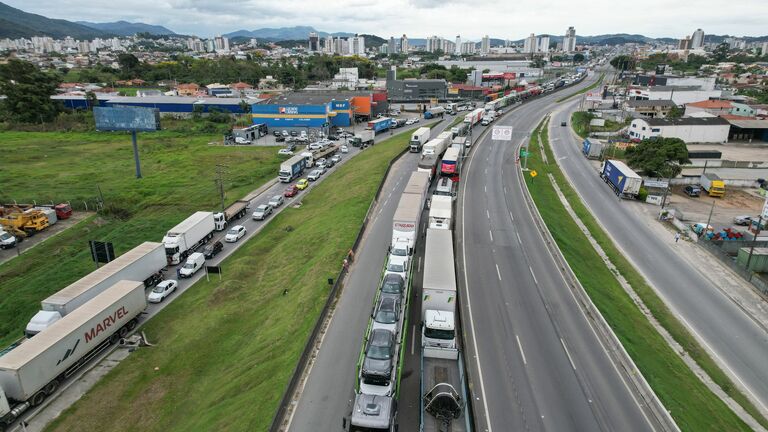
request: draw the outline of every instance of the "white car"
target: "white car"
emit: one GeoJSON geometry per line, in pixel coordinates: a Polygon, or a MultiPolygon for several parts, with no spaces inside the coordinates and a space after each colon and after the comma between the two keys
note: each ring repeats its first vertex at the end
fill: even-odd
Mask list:
{"type": "Polygon", "coordinates": [[[341,155],[337,154],[331,158],[331,161],[335,164],[340,163],[342,159],[341,155]]]}
{"type": "Polygon", "coordinates": [[[745,226],[749,225],[752,221],[752,217],[747,215],[742,215],[734,217],[734,224],[739,225],[745,226]]]}
{"type": "Polygon", "coordinates": [[[236,225],[230,229],[227,233],[225,237],[225,242],[236,242],[246,234],[246,228],[240,225],[236,225]]]}
{"type": "Polygon", "coordinates": [[[151,303],[160,303],[175,290],[178,286],[178,281],[171,279],[160,281],[160,283],[150,292],[147,301],[151,303]]]}
{"type": "Polygon", "coordinates": [[[275,195],[268,201],[268,205],[272,206],[274,208],[280,207],[283,203],[284,199],[282,195],[275,195]]]}
{"type": "Polygon", "coordinates": [[[290,150],[286,148],[285,148],[278,150],[278,155],[293,155],[293,152],[290,150]]]}
{"type": "Polygon", "coordinates": [[[349,149],[347,145],[342,145],[340,148],[341,153],[345,154],[349,152],[349,149]]]}
{"type": "Polygon", "coordinates": [[[319,179],[322,174],[322,172],[318,169],[311,171],[307,178],[310,181],[315,181],[319,179]]]}
{"type": "Polygon", "coordinates": [[[410,118],[404,123],[407,125],[412,125],[420,121],[419,120],[418,118],[410,118]]]}
{"type": "Polygon", "coordinates": [[[318,150],[322,149],[322,144],[318,142],[312,142],[314,143],[310,143],[307,147],[308,150],[318,150]]]}
{"type": "Polygon", "coordinates": [[[387,264],[385,271],[385,275],[390,274],[396,274],[400,276],[407,281],[408,277],[408,260],[409,260],[408,256],[404,256],[390,255],[387,264]]]}

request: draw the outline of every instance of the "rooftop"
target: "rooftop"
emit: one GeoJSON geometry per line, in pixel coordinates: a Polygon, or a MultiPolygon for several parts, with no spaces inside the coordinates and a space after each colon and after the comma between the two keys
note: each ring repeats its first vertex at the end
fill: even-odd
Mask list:
{"type": "Polygon", "coordinates": [[[732,103],[730,101],[716,100],[707,100],[703,101],[695,102],[687,104],[687,106],[691,106],[700,108],[711,109],[728,109],[732,107],[732,103]]]}
{"type": "Polygon", "coordinates": [[[700,91],[702,86],[669,86],[665,85],[663,86],[655,86],[649,87],[649,91],[653,92],[672,91],[700,91]]]}
{"type": "Polygon", "coordinates": [[[666,107],[673,107],[677,105],[671,100],[627,100],[625,104],[629,107],[653,107],[657,106],[666,107]]]}
{"type": "Polygon", "coordinates": [[[732,119],[726,120],[732,125],[744,129],[768,129],[768,120],[763,120],[753,119],[745,118],[747,119],[739,120],[732,119]]]}
{"type": "Polygon", "coordinates": [[[704,126],[725,125],[729,125],[728,121],[719,117],[706,117],[702,118],[694,117],[684,117],[673,119],[666,118],[662,119],[658,118],[642,119],[638,119],[646,122],[650,126],[680,126],[684,125],[689,126],[704,126]]]}
{"type": "Polygon", "coordinates": [[[265,103],[302,104],[312,105],[327,104],[333,100],[342,101],[351,99],[353,97],[370,97],[372,92],[329,91],[316,91],[312,92],[294,92],[275,96],[265,103]]]}

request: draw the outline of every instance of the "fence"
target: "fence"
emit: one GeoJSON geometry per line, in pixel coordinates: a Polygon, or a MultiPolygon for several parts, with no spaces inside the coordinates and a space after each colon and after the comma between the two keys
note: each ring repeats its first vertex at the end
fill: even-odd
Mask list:
{"type": "MultiPolygon", "coordinates": [[[[712,241],[704,239],[699,239],[701,240],[697,243],[737,274],[753,285],[762,296],[768,296],[768,280],[759,274],[740,266],[733,257],[738,253],[739,248],[752,246],[752,241],[740,241],[736,240],[722,241],[712,241]]],[[[754,247],[764,247],[768,246],[768,242],[764,241],[758,241],[754,243],[754,247]]]]}

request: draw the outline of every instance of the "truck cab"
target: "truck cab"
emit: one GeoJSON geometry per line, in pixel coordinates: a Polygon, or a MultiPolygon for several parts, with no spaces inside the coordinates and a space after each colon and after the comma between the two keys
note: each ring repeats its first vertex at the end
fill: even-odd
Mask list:
{"type": "Polygon", "coordinates": [[[422,345],[426,347],[432,347],[448,349],[456,349],[456,333],[455,328],[454,313],[450,311],[430,310],[426,310],[422,334],[422,345]]]}
{"type": "Polygon", "coordinates": [[[56,311],[47,311],[41,310],[36,313],[26,326],[25,331],[25,337],[30,338],[47,328],[62,318],[61,314],[56,311]]]}

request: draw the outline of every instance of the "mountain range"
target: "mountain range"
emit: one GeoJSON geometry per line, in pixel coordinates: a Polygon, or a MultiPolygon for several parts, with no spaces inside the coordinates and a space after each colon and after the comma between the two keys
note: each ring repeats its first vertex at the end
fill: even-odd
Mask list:
{"type": "Polygon", "coordinates": [[[166,27],[141,23],[132,23],[124,21],[120,21],[104,23],[98,23],[83,21],[78,21],[75,23],[108,33],[120,36],[131,36],[137,33],[149,33],[155,35],[176,35],[176,33],[166,27]]]}

